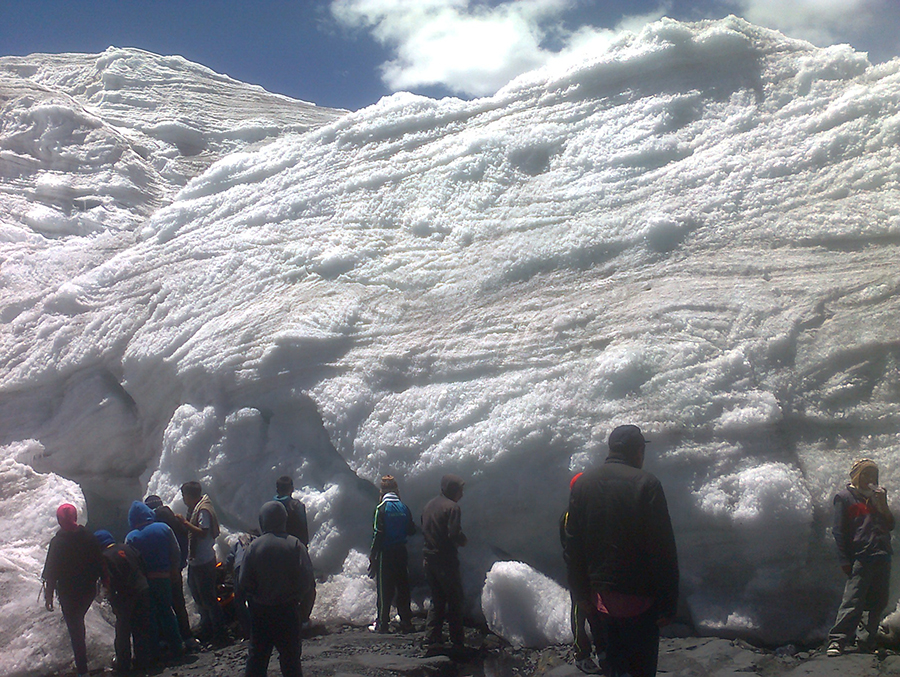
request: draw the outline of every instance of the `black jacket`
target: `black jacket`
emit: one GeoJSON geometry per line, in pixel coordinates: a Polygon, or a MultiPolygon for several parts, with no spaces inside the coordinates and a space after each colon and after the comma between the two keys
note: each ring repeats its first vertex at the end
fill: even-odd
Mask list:
{"type": "Polygon", "coordinates": [[[315,589],[312,565],[305,545],[285,531],[287,515],[283,505],[276,501],[270,501],[263,506],[260,512],[260,527],[264,533],[250,543],[240,568],[239,584],[246,598],[252,605],[277,606],[303,602],[315,589]]]}
{"type": "Polygon", "coordinates": [[[117,604],[135,598],[148,590],[148,583],[145,574],[145,567],[140,553],[133,547],[127,544],[114,544],[104,549],[102,555],[107,575],[108,586],[112,603],[117,604]]]}
{"type": "Polygon", "coordinates": [[[610,456],[600,468],[586,473],[577,481],[571,492],[565,538],[570,588],[577,600],[588,600],[591,592],[609,590],[654,598],[659,617],[672,617],[676,613],[679,577],[675,541],[662,486],[653,475],[630,465],[623,459],[610,456]]]}
{"type": "Polygon", "coordinates": [[[94,536],[80,525],[73,532],[60,529],[50,542],[42,577],[49,589],[58,591],[60,595],[88,593],[96,588],[97,581],[101,578],[103,571],[101,546],[94,536]]]}
{"type": "Polygon", "coordinates": [[[424,540],[423,553],[427,561],[451,564],[458,563],[457,547],[466,545],[467,539],[461,528],[461,511],[457,502],[448,498],[448,495],[455,496],[457,491],[462,485],[462,480],[453,475],[447,475],[442,480],[442,494],[426,504],[422,514],[422,529],[424,540]]]}
{"type": "Polygon", "coordinates": [[[890,558],[892,553],[890,532],[894,529],[894,520],[878,512],[867,498],[851,486],[848,485],[834,497],[835,512],[832,533],[837,546],[841,565],[849,565],[856,560],[866,560],[876,558],[890,558]]]}
{"type": "Polygon", "coordinates": [[[309,546],[309,537],[308,524],[305,504],[297,499],[290,497],[279,497],[274,498],[285,507],[287,513],[286,532],[298,538],[305,546],[309,546]]]}

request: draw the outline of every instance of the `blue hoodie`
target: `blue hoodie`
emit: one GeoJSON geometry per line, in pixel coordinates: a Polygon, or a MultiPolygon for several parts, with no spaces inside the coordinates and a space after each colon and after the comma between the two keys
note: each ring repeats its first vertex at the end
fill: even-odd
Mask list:
{"type": "Polygon", "coordinates": [[[173,530],[162,522],[155,522],[155,512],[141,501],[134,501],[129,510],[129,523],[133,530],[126,537],[125,542],[138,550],[141,554],[146,565],[148,578],[157,578],[168,577],[171,571],[179,569],[180,549],[173,530]]]}

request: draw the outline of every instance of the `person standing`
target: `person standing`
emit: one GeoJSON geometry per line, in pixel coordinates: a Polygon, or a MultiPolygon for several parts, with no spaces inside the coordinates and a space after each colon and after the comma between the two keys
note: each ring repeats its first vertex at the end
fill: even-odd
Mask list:
{"type": "Polygon", "coordinates": [[[391,605],[396,594],[396,605],[401,624],[400,628],[403,633],[413,631],[408,570],[407,536],[414,534],[416,529],[410,509],[399,499],[398,483],[392,475],[384,475],[381,480],[381,501],[375,510],[373,540],[370,555],[370,569],[375,575],[377,591],[377,608],[374,632],[389,633],[391,605]]]}
{"type": "Polygon", "coordinates": [[[187,647],[197,648],[197,641],[193,638],[185,601],[183,571],[187,565],[188,551],[188,533],[186,528],[177,517],[170,507],[165,505],[160,497],[155,495],[149,495],[143,502],[154,511],[156,521],[162,522],[171,528],[177,540],[181,554],[178,569],[172,572],[171,587],[172,591],[173,607],[179,627],[179,631],[187,647]]]}
{"type": "MultiPolygon", "coordinates": [[[[577,603],[574,594],[570,592],[570,625],[573,636],[574,661],[577,668],[587,674],[602,674],[606,659],[606,650],[605,631],[600,614],[593,606],[585,607],[577,603]],[[595,646],[599,665],[592,657],[592,650],[595,646]]],[[[561,515],[559,527],[560,539],[564,555],[564,559],[568,562],[566,551],[568,540],[568,510],[561,515]]],[[[570,482],[570,491],[576,482],[583,473],[577,473],[570,482]]]]}
{"type": "Polygon", "coordinates": [[[196,481],[189,481],[182,485],[181,490],[183,500],[188,509],[188,516],[180,516],[180,520],[188,532],[188,585],[201,616],[199,635],[210,641],[216,646],[226,646],[227,640],[223,613],[219,605],[216,592],[216,564],[215,541],[219,534],[219,523],[210,498],[203,493],[201,484],[196,481]]]}
{"type": "Polygon", "coordinates": [[[315,586],[312,567],[306,547],[300,540],[286,532],[287,513],[280,501],[269,501],[261,508],[259,518],[262,535],[249,543],[240,568],[239,585],[248,603],[251,626],[251,639],[245,673],[245,677],[265,677],[273,648],[278,649],[281,671],[284,677],[302,677],[301,660],[302,648],[300,631],[302,610],[314,594],[315,586]]]}
{"type": "Polygon", "coordinates": [[[128,516],[132,530],[126,535],[125,542],[139,552],[145,564],[151,608],[150,616],[152,620],[150,625],[153,641],[164,641],[172,658],[179,658],[184,652],[183,639],[180,634],[172,603],[172,572],[178,568],[180,551],[174,532],[164,523],[156,521],[154,511],[141,501],[133,501],[128,516]]]}
{"type": "Polygon", "coordinates": [[[461,528],[461,512],[458,502],[464,494],[464,481],[456,475],[448,474],[441,478],[441,494],[430,501],[423,510],[422,519],[424,568],[431,595],[432,604],[426,619],[425,655],[432,655],[441,651],[443,643],[442,633],[445,617],[448,623],[451,644],[454,653],[465,653],[463,618],[463,607],[464,599],[457,547],[466,546],[467,538],[461,528]]]}
{"type": "Polygon", "coordinates": [[[108,530],[97,530],[94,535],[101,547],[105,574],[103,580],[112,609],[116,617],[114,646],[116,656],[115,669],[116,673],[128,673],[133,667],[139,669],[145,668],[150,664],[153,654],[149,632],[151,626],[149,588],[145,573],[145,566],[139,551],[127,544],[117,544],[108,530]],[[132,661],[132,637],[134,641],[134,652],[132,661]]]}
{"type": "Polygon", "coordinates": [[[101,547],[93,535],[77,522],[77,509],[72,504],[61,504],[57,510],[57,520],[60,528],[50,542],[42,576],[44,587],[45,609],[53,611],[54,592],[58,597],[73,649],[77,675],[88,675],[86,641],[85,616],[98,592],[97,585],[103,571],[101,547]]]}
{"type": "Polygon", "coordinates": [[[586,609],[596,609],[601,615],[606,628],[608,666],[612,677],[652,677],[657,673],[659,628],[671,622],[676,613],[679,577],[675,539],[662,486],[656,477],[642,470],[646,442],[638,426],[626,425],[615,428],[608,438],[609,454],[602,467],[583,474],[572,487],[568,509],[566,554],[570,589],[577,604],[586,609]]]}
{"type": "Polygon", "coordinates": [[[305,503],[293,497],[294,485],[291,477],[284,475],[276,479],[276,495],[273,499],[283,504],[287,512],[287,533],[296,537],[308,548],[310,541],[305,503]]]}
{"type": "Polygon", "coordinates": [[[887,502],[886,490],[878,484],[880,471],[873,460],[865,458],[854,463],[850,471],[850,483],[834,497],[835,512],[832,532],[837,547],[840,565],[847,578],[842,599],[834,625],[829,633],[827,655],[833,657],[841,655],[855,636],[863,616],[867,611],[867,616],[863,624],[864,634],[858,638],[859,649],[864,651],[873,649],[879,624],[888,600],[892,551],[891,536],[895,521],[887,502]]]}

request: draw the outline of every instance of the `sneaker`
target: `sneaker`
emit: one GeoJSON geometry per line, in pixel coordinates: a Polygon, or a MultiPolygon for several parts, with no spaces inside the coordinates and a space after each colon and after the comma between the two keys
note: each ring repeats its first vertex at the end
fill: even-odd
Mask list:
{"type": "Polygon", "coordinates": [[[575,662],[575,666],[584,673],[589,674],[601,674],[601,669],[590,656],[576,661],[575,662]]]}
{"type": "Polygon", "coordinates": [[[836,641],[832,641],[828,646],[826,653],[827,657],[837,657],[842,655],[843,649],[840,643],[836,641]]]}

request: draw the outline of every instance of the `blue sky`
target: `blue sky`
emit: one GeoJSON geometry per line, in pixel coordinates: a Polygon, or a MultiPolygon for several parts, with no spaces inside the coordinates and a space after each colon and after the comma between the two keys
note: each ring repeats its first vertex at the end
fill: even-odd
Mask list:
{"type": "Polygon", "coordinates": [[[633,30],[664,15],[683,20],[718,18],[732,13],[822,46],[845,41],[881,62],[900,54],[900,0],[40,0],[0,0],[0,55],[24,55],[35,52],[100,52],[109,46],[136,47],[161,54],[177,54],[235,78],[323,106],[358,109],[400,89],[435,96],[455,95],[467,98],[492,93],[514,76],[566,54],[599,49],[621,30],[633,30]]]}

